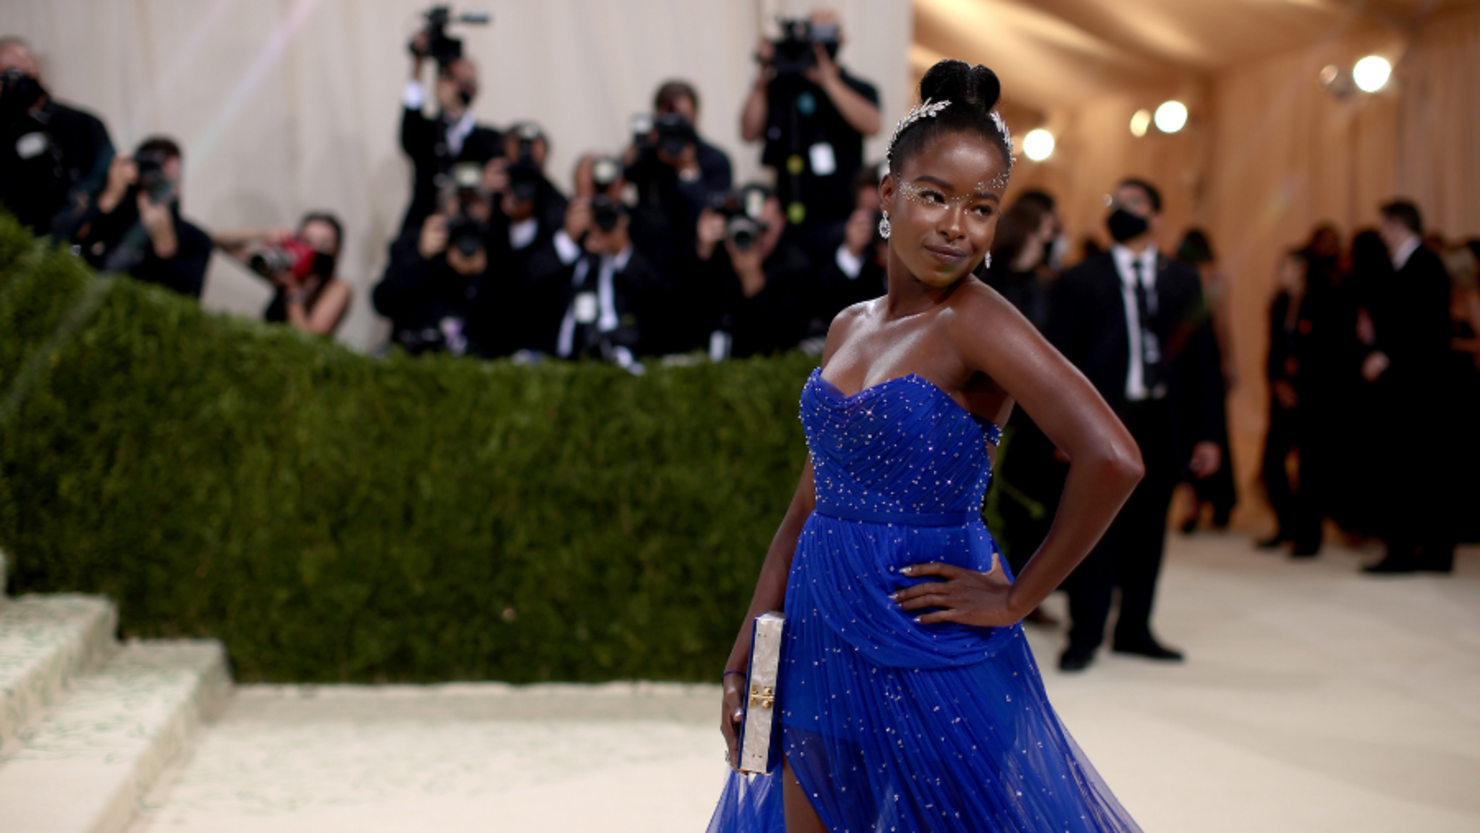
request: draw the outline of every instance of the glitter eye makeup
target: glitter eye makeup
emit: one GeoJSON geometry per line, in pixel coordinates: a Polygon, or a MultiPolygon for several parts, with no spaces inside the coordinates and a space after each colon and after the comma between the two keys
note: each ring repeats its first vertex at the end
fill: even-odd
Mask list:
{"type": "Polygon", "coordinates": [[[954,197],[946,197],[937,190],[925,189],[910,183],[900,183],[899,192],[907,199],[928,206],[942,206],[954,204],[965,207],[979,200],[978,194],[988,192],[996,192],[1006,187],[1007,174],[1001,174],[988,182],[975,184],[973,193],[965,194],[954,197]]]}

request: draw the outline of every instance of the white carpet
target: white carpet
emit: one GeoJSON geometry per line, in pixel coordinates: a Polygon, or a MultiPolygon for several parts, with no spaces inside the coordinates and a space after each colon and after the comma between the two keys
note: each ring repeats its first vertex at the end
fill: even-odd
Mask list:
{"type": "MultiPolygon", "coordinates": [[[[1052,700],[1103,776],[1147,831],[1353,833],[1404,831],[1471,833],[1480,829],[1480,548],[1463,548],[1456,575],[1374,578],[1358,575],[1358,554],[1333,547],[1314,563],[1257,553],[1243,536],[1173,537],[1157,617],[1159,636],[1189,653],[1186,665],[1170,666],[1103,653],[1089,671],[1069,677],[1053,670],[1062,635],[1035,629],[1031,634],[1052,700]]],[[[152,794],[132,833],[298,833],[302,831],[635,831],[654,833],[703,831],[724,775],[716,685],[507,686],[486,684],[425,687],[239,687],[222,720],[203,728],[193,748],[152,794]]]]}

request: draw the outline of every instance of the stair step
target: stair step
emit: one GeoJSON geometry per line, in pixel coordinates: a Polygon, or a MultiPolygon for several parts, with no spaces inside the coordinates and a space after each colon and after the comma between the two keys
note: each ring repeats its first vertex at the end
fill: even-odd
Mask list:
{"type": "Polygon", "coordinates": [[[16,734],[37,721],[48,706],[57,701],[77,677],[99,664],[116,646],[113,640],[117,619],[116,607],[104,598],[65,594],[48,596],[25,596],[0,605],[0,756],[12,751],[16,734]]]}
{"type": "Polygon", "coordinates": [[[95,673],[77,680],[73,694],[35,727],[20,731],[21,748],[0,761],[0,831],[7,833],[120,833],[126,829],[138,806],[166,763],[184,747],[197,721],[218,709],[230,686],[222,645],[214,641],[130,642],[95,673]]]}

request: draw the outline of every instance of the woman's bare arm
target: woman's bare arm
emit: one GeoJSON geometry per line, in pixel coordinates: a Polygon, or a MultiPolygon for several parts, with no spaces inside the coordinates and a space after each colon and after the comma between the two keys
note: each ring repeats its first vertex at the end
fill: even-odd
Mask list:
{"type": "Polygon", "coordinates": [[[945,583],[924,582],[897,594],[904,609],[943,608],[920,617],[922,622],[950,621],[983,626],[1002,626],[1016,623],[1055,590],[1098,542],[1144,473],[1138,446],[1097,390],[1024,317],[990,290],[964,297],[944,322],[967,368],[986,374],[1021,406],[1050,439],[1070,457],[1070,465],[1059,510],[1041,547],[1009,587],[986,575],[945,565],[920,565],[910,571],[912,576],[936,575],[947,579],[945,583]]]}
{"type": "MultiPolygon", "coordinates": [[[[738,743],[737,732],[742,713],[741,706],[751,650],[751,624],[757,616],[772,610],[782,610],[792,561],[802,531],[815,506],[815,486],[813,465],[809,454],[790,505],[768,549],[752,599],[724,669],[721,729],[729,748],[729,759],[733,766],[738,743]]],[[[829,330],[822,361],[824,367],[843,340],[860,310],[856,306],[840,313],[829,330]]]]}

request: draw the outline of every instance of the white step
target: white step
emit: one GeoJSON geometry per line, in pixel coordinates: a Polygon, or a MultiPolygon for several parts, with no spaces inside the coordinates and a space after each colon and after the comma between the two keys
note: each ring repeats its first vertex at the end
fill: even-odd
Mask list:
{"type": "Polygon", "coordinates": [[[46,715],[43,723],[20,732],[21,749],[0,761],[0,831],[7,833],[118,833],[126,829],[140,802],[167,762],[183,749],[196,723],[217,710],[230,687],[223,648],[215,641],[130,642],[95,673],[79,679],[70,698],[46,715]]]}
{"type": "Polygon", "coordinates": [[[116,646],[113,637],[117,619],[116,608],[104,598],[65,594],[48,596],[27,596],[7,601],[0,609],[0,756],[13,751],[15,734],[38,720],[44,709],[58,700],[80,674],[97,666],[116,646]]]}

